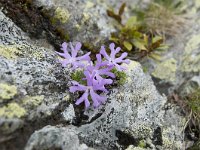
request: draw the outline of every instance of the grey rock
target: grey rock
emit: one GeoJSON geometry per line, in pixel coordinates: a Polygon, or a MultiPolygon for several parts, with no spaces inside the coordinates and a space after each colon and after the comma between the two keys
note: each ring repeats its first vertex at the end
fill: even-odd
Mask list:
{"type": "MultiPolygon", "coordinates": [[[[144,63],[148,66],[149,72],[155,79],[156,86],[157,86],[159,91],[168,95],[172,94],[175,90],[181,93],[182,87],[188,80],[193,80],[192,78],[195,76],[199,76],[200,70],[200,63],[199,65],[200,55],[199,56],[200,48],[200,13],[198,10],[200,6],[195,0],[190,1],[185,1],[185,7],[187,12],[184,16],[187,16],[185,20],[184,24],[182,24],[182,28],[181,33],[175,35],[168,39],[167,38],[166,44],[170,45],[169,50],[163,53],[160,62],[152,61],[148,61],[144,63]]],[[[180,15],[180,18],[184,17],[180,15]]]]}
{"type": "MultiPolygon", "coordinates": [[[[72,0],[68,1],[62,0],[58,1],[54,0],[37,0],[33,2],[34,6],[44,9],[40,10],[50,19],[53,26],[57,29],[62,29],[62,34],[69,37],[71,41],[80,41],[86,45],[93,46],[96,50],[96,46],[101,44],[110,37],[110,33],[117,30],[114,27],[113,19],[109,18],[107,14],[107,9],[111,7],[115,8],[117,13],[121,4],[125,2],[131,6],[137,4],[138,0],[133,1],[129,0],[122,1],[122,0],[116,2],[112,0],[107,1],[103,0],[86,1],[82,0],[72,0]]],[[[127,18],[126,14],[124,17],[127,18]]]]}
{"type": "MultiPolygon", "coordinates": [[[[68,77],[69,71],[68,69],[63,69],[59,63],[57,62],[58,58],[55,53],[50,44],[45,43],[46,47],[42,47],[41,41],[38,41],[39,45],[37,45],[35,41],[31,39],[9,19],[0,11],[0,85],[15,90],[7,90],[11,92],[10,97],[1,95],[5,93],[1,91],[0,96],[0,125],[1,135],[0,149],[13,149],[11,148],[7,148],[10,144],[7,145],[3,143],[9,141],[7,140],[20,141],[20,139],[15,137],[17,135],[24,136],[19,129],[24,127],[24,124],[28,124],[29,121],[33,122],[37,122],[42,125],[45,121],[46,123],[52,121],[47,118],[55,115],[56,121],[60,119],[60,122],[65,121],[58,112],[65,111],[63,105],[68,106],[69,102],[64,97],[69,97],[69,93],[66,91],[68,87],[69,75],[68,77]],[[1,134],[6,133],[3,135],[1,134]]],[[[16,149],[20,149],[24,146],[19,144],[12,146],[16,149]]],[[[35,126],[30,126],[28,131],[34,130],[35,126]]],[[[0,90],[4,90],[1,86],[0,90]]],[[[64,113],[67,115],[67,112],[64,113]]]]}
{"type": "Polygon", "coordinates": [[[64,120],[65,120],[71,124],[75,118],[76,117],[75,114],[74,108],[72,104],[71,104],[61,113],[64,118],[64,120]]]}
{"type": "Polygon", "coordinates": [[[25,150],[42,150],[51,149],[72,150],[95,150],[91,148],[88,148],[86,144],[80,144],[79,137],[78,139],[76,128],[72,126],[66,127],[59,127],[51,126],[47,126],[38,131],[35,131],[31,136],[25,148],[25,150]]]}
{"type": "MultiPolygon", "coordinates": [[[[172,106],[170,109],[165,109],[166,97],[160,95],[157,91],[150,77],[150,76],[144,74],[139,63],[133,62],[128,66],[129,70],[127,73],[128,75],[126,84],[122,86],[115,89],[112,89],[107,102],[105,106],[101,106],[104,108],[98,108],[103,110],[102,115],[90,123],[81,126],[77,129],[80,131],[79,137],[80,135],[81,140],[93,147],[100,149],[106,148],[107,149],[119,149],[127,144],[137,146],[139,141],[143,139],[149,139],[153,149],[170,149],[174,147],[178,149],[182,149],[184,145],[184,137],[182,133],[182,129],[185,122],[184,117],[179,116],[176,111],[177,109],[172,106]]],[[[90,114],[89,112],[86,114],[90,114]]]]}
{"type": "Polygon", "coordinates": [[[23,121],[19,119],[10,119],[0,118],[0,125],[1,137],[3,137],[3,135],[8,135],[12,133],[23,126],[23,121]]]}
{"type": "Polygon", "coordinates": [[[194,92],[198,89],[200,88],[200,76],[193,76],[192,78],[187,81],[182,85],[181,86],[179,90],[179,94],[183,96],[183,97],[188,95],[194,92]]]}
{"type": "MultiPolygon", "coordinates": [[[[140,140],[145,140],[152,149],[170,149],[175,148],[180,149],[184,149],[184,137],[181,132],[185,122],[184,117],[180,116],[178,109],[172,105],[169,109],[165,107],[167,101],[166,97],[159,94],[154,86],[150,76],[143,73],[140,63],[132,62],[129,66],[129,71],[127,71],[127,81],[124,86],[111,88],[106,104],[95,110],[91,108],[83,114],[89,117],[79,127],[67,126],[65,122],[71,123],[74,118],[77,117],[73,107],[66,102],[66,97],[70,97],[67,91],[70,71],[62,68],[56,61],[56,57],[50,44],[46,43],[48,48],[37,45],[9,19],[0,11],[0,28],[2,32],[0,40],[0,78],[0,82],[17,86],[17,94],[4,104],[0,105],[0,110],[11,103],[17,103],[23,112],[23,117],[20,117],[20,121],[36,121],[40,124],[43,120],[45,127],[33,133],[26,144],[26,150],[37,149],[70,149],[68,150],[91,149],[87,146],[99,149],[120,149],[125,148],[129,145],[133,145],[137,147],[140,140]],[[53,118],[52,124],[56,125],[64,122],[66,127],[56,126],[46,126],[49,122],[48,118],[53,118]],[[8,27],[12,27],[14,33],[9,33],[8,27]],[[10,54],[5,53],[5,48],[8,53],[10,54]]],[[[106,14],[107,7],[97,3],[86,1],[57,1],[53,0],[49,1],[40,1],[36,0],[35,5],[39,7],[43,6],[44,11],[47,10],[47,16],[51,19],[56,20],[55,26],[64,29],[64,34],[69,34],[71,40],[76,41],[89,42],[93,41],[94,45],[100,41],[106,39],[114,29],[109,23],[109,19],[106,14]]],[[[11,121],[14,122],[18,113],[15,110],[11,111],[12,116],[11,121]]],[[[3,112],[1,118],[6,118],[9,116],[3,112]]],[[[13,131],[22,127],[18,125],[13,131]]],[[[112,0],[112,5],[116,2],[112,0]]]]}

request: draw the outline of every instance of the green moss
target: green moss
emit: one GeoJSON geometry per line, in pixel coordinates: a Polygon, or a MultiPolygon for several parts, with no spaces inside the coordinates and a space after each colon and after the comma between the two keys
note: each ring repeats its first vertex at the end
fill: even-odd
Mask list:
{"type": "Polygon", "coordinates": [[[12,99],[17,93],[17,87],[13,85],[9,85],[5,83],[0,83],[0,103],[3,99],[4,100],[12,99]]]}
{"type": "Polygon", "coordinates": [[[36,107],[41,104],[44,99],[44,96],[42,95],[38,96],[26,96],[22,101],[22,105],[23,103],[24,107],[31,109],[35,108],[36,107]]]}
{"type": "Polygon", "coordinates": [[[141,140],[140,139],[139,144],[138,146],[142,148],[145,148],[146,146],[146,141],[145,140],[141,140]]]}
{"type": "Polygon", "coordinates": [[[8,59],[14,59],[18,57],[16,56],[21,54],[21,53],[17,47],[15,46],[1,45],[0,46],[0,55],[8,59]]]}
{"type": "Polygon", "coordinates": [[[60,21],[60,22],[64,24],[65,23],[67,22],[70,16],[70,15],[67,9],[64,9],[60,7],[59,7],[55,10],[54,21],[55,19],[60,21]]]}
{"type": "Polygon", "coordinates": [[[84,80],[82,79],[86,77],[85,76],[82,70],[77,70],[79,71],[75,71],[75,72],[71,74],[71,79],[80,83],[84,85],[86,85],[86,80],[84,80]]]}
{"type": "Polygon", "coordinates": [[[56,27],[56,31],[61,38],[66,41],[69,41],[69,33],[68,35],[67,31],[64,31],[66,30],[60,27],[56,27]]]}
{"type": "Polygon", "coordinates": [[[187,102],[189,106],[193,113],[195,113],[198,118],[200,119],[200,89],[196,89],[193,93],[189,94],[187,98],[187,102]]]}
{"type": "Polygon", "coordinates": [[[177,64],[176,66],[177,61],[173,58],[169,59],[159,64],[158,64],[157,68],[153,71],[152,75],[157,78],[173,82],[174,81],[175,81],[176,76],[177,64]]]}
{"type": "Polygon", "coordinates": [[[112,72],[115,74],[116,78],[118,84],[121,85],[125,84],[127,76],[125,72],[123,71],[119,71],[115,68],[111,70],[113,71],[112,72]]]}
{"type": "Polygon", "coordinates": [[[9,103],[8,105],[0,108],[0,117],[11,118],[19,118],[24,117],[26,113],[25,109],[20,106],[16,103],[9,103]]]}

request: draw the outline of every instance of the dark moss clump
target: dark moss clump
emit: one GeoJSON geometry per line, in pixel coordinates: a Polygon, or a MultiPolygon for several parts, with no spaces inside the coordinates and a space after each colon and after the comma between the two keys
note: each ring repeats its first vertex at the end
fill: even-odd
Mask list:
{"type": "Polygon", "coordinates": [[[112,72],[115,74],[116,78],[116,82],[118,85],[122,85],[125,84],[127,76],[125,72],[123,71],[119,71],[115,68],[111,70],[113,71],[112,72]]]}
{"type": "Polygon", "coordinates": [[[2,10],[6,15],[7,16],[12,19],[12,21],[24,31],[28,33],[30,37],[37,38],[46,38],[55,48],[59,49],[61,41],[68,39],[68,35],[64,35],[61,33],[63,33],[61,29],[59,30],[54,28],[49,19],[44,13],[42,7],[38,8],[33,5],[32,0],[0,0],[0,6],[2,6],[3,10],[2,10]]]}
{"type": "Polygon", "coordinates": [[[83,72],[83,70],[77,70],[79,71],[75,71],[75,72],[71,74],[71,79],[78,82],[83,85],[84,85],[88,84],[85,82],[87,81],[82,79],[86,77],[85,76],[83,72]]]}
{"type": "MultiPolygon", "coordinates": [[[[184,96],[184,100],[185,100],[188,107],[189,112],[188,112],[189,117],[187,118],[189,118],[188,129],[195,134],[196,140],[199,139],[200,141],[200,90],[199,88],[197,89],[193,92],[185,97],[184,96]]],[[[200,149],[200,144],[199,147],[200,149]]]]}

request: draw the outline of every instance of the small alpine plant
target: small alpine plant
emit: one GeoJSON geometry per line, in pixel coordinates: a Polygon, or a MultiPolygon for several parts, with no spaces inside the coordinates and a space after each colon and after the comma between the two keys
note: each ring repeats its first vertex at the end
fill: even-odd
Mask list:
{"type": "Polygon", "coordinates": [[[64,42],[62,45],[61,49],[64,53],[57,52],[57,54],[61,56],[63,59],[58,61],[62,64],[63,67],[70,67],[71,70],[80,69],[83,71],[84,76],[82,80],[86,81],[84,85],[82,82],[82,84],[77,81],[71,81],[71,87],[69,88],[72,93],[81,91],[80,92],[84,94],[82,94],[79,99],[76,100],[75,104],[78,105],[84,102],[86,110],[89,107],[92,100],[93,107],[96,108],[101,104],[105,103],[106,99],[106,95],[104,94],[108,93],[108,90],[106,89],[106,85],[109,85],[113,83],[113,79],[115,79],[116,75],[112,72],[113,68],[119,71],[123,71],[127,68],[121,65],[123,63],[129,64],[130,60],[126,59],[127,54],[126,52],[122,53],[120,57],[116,58],[116,54],[120,52],[121,48],[119,47],[118,46],[115,50],[115,44],[111,43],[109,46],[110,51],[110,55],[108,55],[104,46],[101,47],[100,53],[96,55],[96,61],[92,63],[90,56],[90,52],[82,56],[77,56],[78,52],[81,48],[82,44],[79,42],[77,42],[74,47],[71,42],[69,43],[64,42]]]}

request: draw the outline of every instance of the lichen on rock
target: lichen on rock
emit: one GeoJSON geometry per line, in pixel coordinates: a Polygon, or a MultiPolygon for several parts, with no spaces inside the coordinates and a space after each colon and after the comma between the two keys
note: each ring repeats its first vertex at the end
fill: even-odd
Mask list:
{"type": "Polygon", "coordinates": [[[0,83],[0,102],[2,102],[2,101],[14,98],[14,97],[17,93],[17,87],[15,85],[11,85],[4,83],[0,83]]]}
{"type": "Polygon", "coordinates": [[[26,114],[26,110],[18,104],[14,102],[12,103],[10,103],[6,106],[4,106],[0,108],[0,117],[11,118],[20,118],[25,116],[26,114]]]}
{"type": "Polygon", "coordinates": [[[177,63],[176,65],[177,61],[173,58],[169,59],[160,63],[161,64],[158,64],[154,71],[152,73],[153,76],[160,79],[172,82],[175,81],[176,77],[177,63]]]}
{"type": "Polygon", "coordinates": [[[57,7],[55,11],[54,19],[56,19],[60,21],[62,23],[66,23],[68,20],[70,16],[70,15],[67,9],[61,8],[62,7],[57,7]]]}
{"type": "Polygon", "coordinates": [[[44,95],[39,95],[41,96],[25,96],[27,97],[23,98],[22,103],[24,106],[25,107],[30,109],[34,109],[36,107],[41,104],[44,99],[44,95]]]}
{"type": "Polygon", "coordinates": [[[22,54],[16,46],[4,45],[0,45],[0,56],[2,56],[8,59],[15,59],[17,56],[18,55],[22,54]]]}

